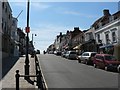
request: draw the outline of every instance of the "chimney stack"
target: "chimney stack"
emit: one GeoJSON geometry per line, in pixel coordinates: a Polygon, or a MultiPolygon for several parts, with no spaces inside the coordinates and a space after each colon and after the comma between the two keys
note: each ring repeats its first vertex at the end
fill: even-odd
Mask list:
{"type": "Polygon", "coordinates": [[[79,27],[74,27],[74,30],[79,30],[79,27]]]}
{"type": "Polygon", "coordinates": [[[108,9],[104,9],[103,12],[104,16],[109,16],[110,14],[108,9]]]}
{"type": "Polygon", "coordinates": [[[62,32],[60,32],[60,36],[62,36],[62,32]]]}

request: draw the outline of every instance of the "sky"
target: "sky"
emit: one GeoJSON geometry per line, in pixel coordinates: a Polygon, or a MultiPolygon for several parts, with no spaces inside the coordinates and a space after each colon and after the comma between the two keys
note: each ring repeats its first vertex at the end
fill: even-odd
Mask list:
{"type": "MultiPolygon", "coordinates": [[[[113,14],[117,12],[118,10],[118,2],[30,2],[30,31],[29,35],[30,41],[32,38],[32,33],[33,35],[33,39],[35,48],[41,50],[42,53],[42,51],[47,49],[49,45],[53,44],[56,37],[61,32],[64,34],[68,31],[66,30],[73,31],[74,27],[78,27],[81,29],[79,30],[84,30],[89,29],[92,24],[98,19],[103,16],[103,10],[105,9],[109,9],[110,13],[113,14]],[[37,36],[34,35],[36,34],[37,36]]],[[[11,7],[13,16],[16,17],[17,17],[22,10],[24,10],[23,11],[18,18],[18,27],[22,28],[25,33],[26,22],[27,23],[26,17],[27,13],[26,11],[27,7],[26,8],[27,4],[26,2],[9,2],[11,7]]]]}

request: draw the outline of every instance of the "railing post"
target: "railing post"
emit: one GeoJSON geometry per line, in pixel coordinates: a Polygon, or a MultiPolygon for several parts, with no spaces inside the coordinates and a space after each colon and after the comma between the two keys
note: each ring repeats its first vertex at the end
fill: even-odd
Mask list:
{"type": "Polygon", "coordinates": [[[19,79],[20,75],[19,74],[19,70],[16,70],[16,76],[15,74],[16,80],[16,90],[19,90],[19,79]]]}
{"type": "Polygon", "coordinates": [[[42,77],[41,72],[42,71],[38,71],[37,80],[37,84],[38,88],[41,88],[39,89],[44,90],[43,85],[42,77]]]}
{"type": "Polygon", "coordinates": [[[41,88],[41,78],[40,71],[38,71],[37,78],[37,84],[38,88],[41,88]]]}

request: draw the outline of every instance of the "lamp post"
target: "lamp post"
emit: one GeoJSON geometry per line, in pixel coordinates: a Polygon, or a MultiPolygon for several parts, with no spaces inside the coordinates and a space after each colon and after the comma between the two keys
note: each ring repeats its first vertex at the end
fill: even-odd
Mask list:
{"type": "MultiPolygon", "coordinates": [[[[29,7],[30,1],[28,0],[27,5],[27,21],[26,34],[27,32],[26,41],[26,53],[25,66],[25,75],[29,75],[29,58],[28,54],[29,46],[29,34],[30,30],[29,23],[29,7]]],[[[25,79],[28,79],[28,77],[25,77],[25,79]]]]}
{"type": "Polygon", "coordinates": [[[33,43],[33,37],[34,35],[37,36],[37,34],[32,34],[32,45],[33,43]]]}
{"type": "MultiPolygon", "coordinates": [[[[35,51],[34,52],[35,46],[34,48],[33,38],[34,34],[32,34],[32,44],[31,42],[32,46],[32,53],[31,57],[34,57],[35,51]]],[[[36,33],[35,36],[37,36],[36,33]]]]}

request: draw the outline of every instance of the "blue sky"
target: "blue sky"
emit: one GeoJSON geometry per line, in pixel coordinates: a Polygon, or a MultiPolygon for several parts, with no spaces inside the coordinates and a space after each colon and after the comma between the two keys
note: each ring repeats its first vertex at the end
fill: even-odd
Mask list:
{"type": "MultiPolygon", "coordinates": [[[[67,30],[73,30],[74,27],[78,27],[82,30],[89,29],[89,28],[94,22],[96,20],[102,16],[103,16],[103,9],[109,9],[111,14],[112,14],[118,11],[118,3],[116,2],[31,2],[30,5],[30,26],[31,30],[29,34],[30,39],[31,41],[31,34],[37,34],[37,36],[34,36],[34,44],[36,49],[40,49],[41,51],[46,50],[48,46],[54,42],[56,36],[59,35],[60,32],[65,33],[66,33],[67,30]]],[[[23,11],[19,17],[18,20],[18,27],[20,27],[24,29],[26,26],[26,7],[27,3],[25,2],[10,2],[10,5],[12,9],[13,16],[16,17],[23,9],[23,11]]]]}

